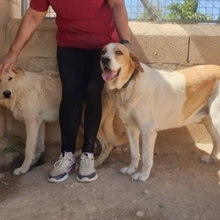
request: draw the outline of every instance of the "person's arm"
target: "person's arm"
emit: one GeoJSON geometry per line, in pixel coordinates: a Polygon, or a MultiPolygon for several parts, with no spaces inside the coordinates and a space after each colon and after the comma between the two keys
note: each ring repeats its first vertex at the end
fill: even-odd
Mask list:
{"type": "Polygon", "coordinates": [[[31,38],[35,32],[38,27],[46,16],[47,11],[43,12],[39,12],[34,10],[30,7],[25,14],[20,25],[15,38],[12,44],[9,49],[8,53],[4,56],[2,60],[0,60],[0,74],[4,74],[7,70],[8,71],[12,70],[14,66],[18,56],[19,55],[21,51],[31,38]]]}
{"type": "MultiPolygon", "coordinates": [[[[124,0],[107,0],[107,1],[109,5],[112,9],[113,13],[113,16],[117,32],[119,36],[120,40],[126,40],[130,42],[130,30],[128,24],[128,17],[124,0]]],[[[125,43],[123,43],[129,48],[131,46],[125,43]]]]}

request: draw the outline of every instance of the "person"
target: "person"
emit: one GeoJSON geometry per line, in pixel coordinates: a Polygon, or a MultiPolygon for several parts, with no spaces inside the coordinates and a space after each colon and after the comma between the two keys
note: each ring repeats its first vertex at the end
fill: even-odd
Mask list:
{"type": "Polygon", "coordinates": [[[49,6],[51,6],[56,14],[56,18],[57,32],[56,36],[57,44],[57,63],[62,85],[62,97],[59,110],[59,116],[61,135],[61,154],[50,173],[48,179],[49,182],[60,182],[66,180],[73,169],[77,170],[74,154],[77,135],[81,121],[83,104],[85,101],[84,126],[84,143],[82,147],[82,154],[80,158],[80,164],[77,176],[77,180],[81,182],[90,182],[98,179],[98,175],[94,166],[94,146],[101,119],[102,112],[101,101],[101,95],[104,84],[104,80],[101,77],[101,71],[99,62],[101,49],[108,43],[120,42],[129,48],[130,32],[127,13],[124,0],[91,0],[85,1],[71,0],[64,0],[60,1],[54,0],[31,0],[30,5],[23,18],[15,38],[7,53],[0,62],[0,74],[4,74],[7,71],[12,70],[22,49],[24,48],[46,16],[49,6]]]}

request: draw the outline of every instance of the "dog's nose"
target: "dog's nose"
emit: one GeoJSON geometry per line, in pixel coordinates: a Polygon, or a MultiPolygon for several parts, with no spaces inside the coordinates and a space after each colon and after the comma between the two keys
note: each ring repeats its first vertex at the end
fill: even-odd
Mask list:
{"type": "Polygon", "coordinates": [[[106,65],[110,62],[110,59],[108,57],[104,57],[102,58],[101,59],[103,64],[106,65]]]}
{"type": "Polygon", "coordinates": [[[7,90],[3,91],[3,94],[4,98],[10,98],[11,94],[11,91],[7,90]]]}

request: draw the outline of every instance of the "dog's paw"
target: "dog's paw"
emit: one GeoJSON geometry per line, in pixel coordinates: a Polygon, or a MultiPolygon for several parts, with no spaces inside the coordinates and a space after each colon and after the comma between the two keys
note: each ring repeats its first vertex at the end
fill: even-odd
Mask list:
{"type": "Polygon", "coordinates": [[[200,158],[202,162],[208,164],[213,163],[217,161],[217,159],[215,159],[208,155],[205,155],[200,158]]]}
{"type": "Polygon", "coordinates": [[[149,175],[139,172],[137,174],[136,172],[133,176],[132,174],[132,181],[138,181],[145,182],[149,177],[149,175]]]}
{"type": "Polygon", "coordinates": [[[21,167],[17,168],[16,168],[13,173],[13,175],[19,176],[20,175],[27,173],[28,170],[21,169],[23,168],[21,167]]]}
{"type": "Polygon", "coordinates": [[[129,167],[131,166],[127,167],[123,167],[120,171],[120,173],[130,175],[134,173],[135,173],[136,169],[133,167],[129,167]]]}

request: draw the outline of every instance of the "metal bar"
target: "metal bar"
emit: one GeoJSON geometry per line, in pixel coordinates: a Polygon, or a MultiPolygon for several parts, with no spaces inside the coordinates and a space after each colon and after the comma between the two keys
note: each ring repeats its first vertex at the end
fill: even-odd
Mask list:
{"type": "Polygon", "coordinates": [[[147,0],[140,0],[142,3],[144,7],[148,12],[149,13],[152,20],[155,21],[162,23],[163,22],[160,16],[154,8],[155,7],[152,7],[151,3],[147,0]]]}
{"type": "Polygon", "coordinates": [[[21,15],[22,17],[25,13],[28,7],[28,0],[22,0],[21,11],[21,15]]]}

